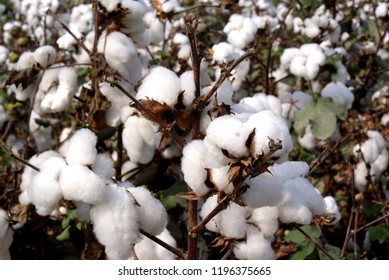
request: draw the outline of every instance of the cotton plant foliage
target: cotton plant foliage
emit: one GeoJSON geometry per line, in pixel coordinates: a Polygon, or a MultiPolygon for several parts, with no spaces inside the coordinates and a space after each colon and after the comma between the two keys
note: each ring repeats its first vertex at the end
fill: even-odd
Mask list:
{"type": "MultiPolygon", "coordinates": [[[[388,35],[379,37],[374,44],[350,42],[355,39],[350,32],[364,28],[357,19],[350,21],[348,31],[344,31],[344,14],[331,11],[324,3],[302,18],[300,2],[291,7],[284,1],[238,1],[234,3],[212,0],[200,0],[205,6],[221,6],[218,16],[198,20],[189,17],[183,2],[174,0],[100,0],[93,4],[81,4],[65,9],[59,1],[39,1],[23,0],[12,3],[18,18],[26,18],[26,23],[16,20],[4,23],[0,51],[0,65],[13,74],[6,82],[5,96],[0,98],[0,131],[4,130],[13,118],[13,110],[30,107],[25,128],[32,137],[18,139],[12,134],[7,137],[7,143],[15,155],[30,156],[21,176],[18,199],[21,205],[33,205],[37,215],[61,219],[70,212],[69,205],[74,208],[77,221],[89,223],[97,240],[104,247],[106,259],[176,259],[177,255],[146,237],[152,235],[174,248],[183,243],[176,240],[177,230],[171,225],[169,203],[181,203],[164,200],[165,187],[147,183],[162,166],[164,175],[175,179],[175,187],[184,185],[186,191],[178,197],[197,202],[198,223],[210,218],[204,226],[208,235],[215,236],[217,245],[228,244],[233,259],[274,259],[279,257],[272,246],[278,230],[286,224],[308,225],[323,217],[328,218],[327,225],[335,225],[342,219],[335,197],[320,192],[311,176],[312,166],[303,161],[308,153],[318,155],[325,145],[324,141],[338,141],[346,129],[341,124],[357,104],[355,71],[350,66],[353,61],[350,44],[354,53],[375,53],[376,58],[386,64],[389,53],[376,42],[389,43],[388,35]],[[34,49],[22,52],[16,60],[11,58],[14,52],[5,47],[15,44],[15,31],[34,39],[34,49]],[[228,68],[241,58],[254,45],[256,54],[244,57],[229,73],[228,68]],[[293,35],[288,42],[282,42],[284,33],[293,35]],[[193,48],[197,48],[200,57],[194,62],[193,48]],[[212,21],[225,19],[221,26],[212,21]],[[102,26],[94,26],[96,18],[102,26]]],[[[356,163],[353,175],[356,189],[361,193],[367,192],[370,184],[379,183],[389,164],[388,144],[384,134],[374,128],[361,133],[362,137],[353,144],[352,155],[356,163]]],[[[13,232],[6,212],[0,209],[0,259],[8,259],[13,232]]],[[[360,19],[386,21],[389,16],[389,7],[386,2],[357,9],[360,19]]],[[[387,104],[387,87],[370,89],[366,102],[377,103],[384,108],[387,104]]],[[[381,128],[389,123],[389,114],[384,114],[380,120],[381,128]]],[[[346,2],[347,7],[358,8],[351,0],[346,2]]],[[[212,7],[207,7],[203,13],[216,13],[212,7]]]]}

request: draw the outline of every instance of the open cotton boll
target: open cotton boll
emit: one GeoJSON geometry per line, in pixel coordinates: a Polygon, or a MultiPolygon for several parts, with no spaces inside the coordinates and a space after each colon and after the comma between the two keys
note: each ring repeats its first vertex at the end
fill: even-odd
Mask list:
{"type": "Polygon", "coordinates": [[[279,217],[280,221],[284,223],[288,223],[295,222],[301,224],[309,224],[312,220],[312,215],[322,215],[325,211],[325,204],[323,199],[319,192],[314,188],[308,180],[304,178],[298,177],[298,178],[287,180],[283,185],[285,192],[285,197],[282,203],[277,206],[279,211],[279,217]]]}
{"type": "Polygon", "coordinates": [[[257,30],[256,24],[252,18],[248,17],[238,14],[234,14],[230,16],[229,21],[222,31],[227,34],[227,41],[231,44],[240,49],[244,48],[253,41],[257,30]]]}
{"type": "Polygon", "coordinates": [[[288,69],[289,68],[292,61],[295,57],[301,57],[302,55],[301,51],[297,48],[286,48],[280,58],[281,65],[286,69],[288,69]]]}
{"type": "Polygon", "coordinates": [[[278,228],[278,208],[276,207],[272,207],[266,206],[264,207],[257,208],[252,211],[252,213],[249,222],[253,223],[260,229],[263,234],[265,238],[272,239],[278,228]]]}
{"type": "Polygon", "coordinates": [[[213,55],[213,59],[219,63],[223,63],[222,62],[226,63],[230,62],[235,52],[235,48],[234,46],[230,44],[225,42],[221,42],[212,46],[213,55]]]}
{"type": "Polygon", "coordinates": [[[83,165],[77,164],[72,164],[63,168],[59,179],[59,183],[62,190],[63,196],[65,199],[72,200],[81,201],[92,204],[97,204],[103,199],[105,187],[105,183],[102,178],[101,178],[92,171],[83,165]]]}
{"type": "Polygon", "coordinates": [[[336,103],[342,105],[347,109],[351,108],[354,101],[354,96],[350,90],[342,83],[338,82],[331,82],[324,87],[321,92],[321,96],[324,97],[330,97],[334,103],[336,103]]]}
{"type": "Polygon", "coordinates": [[[236,258],[242,260],[271,260],[275,259],[275,254],[271,246],[271,242],[264,237],[263,233],[253,226],[249,226],[247,230],[246,240],[242,242],[236,242],[233,251],[236,258]]]}
{"type": "Polygon", "coordinates": [[[252,115],[251,115],[248,120],[244,123],[247,128],[251,129],[251,130],[255,128],[254,146],[255,152],[258,155],[269,152],[269,138],[277,142],[280,140],[282,141],[282,148],[274,153],[273,156],[276,162],[280,163],[286,161],[289,153],[293,149],[293,144],[286,121],[279,115],[269,110],[265,110],[252,115]]]}
{"type": "Polygon", "coordinates": [[[63,168],[67,165],[64,159],[60,157],[51,157],[46,160],[40,165],[40,171],[33,178],[27,190],[27,194],[31,201],[34,205],[38,214],[44,216],[49,215],[54,209],[58,207],[58,203],[62,197],[62,191],[59,185],[58,181],[63,168]]]}
{"type": "Polygon", "coordinates": [[[199,140],[194,140],[186,145],[183,150],[183,155],[181,161],[181,168],[184,176],[184,180],[193,191],[199,195],[203,195],[209,192],[209,188],[204,183],[207,177],[207,173],[205,169],[204,163],[206,162],[206,150],[204,146],[203,141],[199,140]]]}
{"type": "Polygon", "coordinates": [[[108,259],[127,259],[132,256],[131,249],[131,244],[135,244],[139,241],[138,228],[138,217],[135,202],[131,195],[127,192],[125,188],[117,186],[116,184],[107,185],[102,201],[96,205],[93,206],[90,213],[94,232],[98,241],[105,246],[105,251],[108,259]]]}
{"type": "Polygon", "coordinates": [[[223,167],[229,164],[230,163],[230,159],[229,159],[225,156],[220,148],[216,145],[208,142],[205,137],[203,141],[203,143],[205,150],[206,155],[204,163],[206,167],[211,168],[218,168],[223,167]]]}
{"type": "Polygon", "coordinates": [[[47,46],[49,45],[40,47],[34,51],[34,60],[38,63],[39,63],[41,67],[47,67],[55,63],[56,59],[56,50],[51,46],[47,46]]]}
{"type": "Polygon", "coordinates": [[[360,145],[361,144],[357,144],[353,149],[353,152],[354,156],[359,157],[361,156],[366,163],[370,163],[370,164],[374,162],[378,156],[380,152],[377,142],[373,139],[368,139],[368,140],[364,142],[360,145]],[[362,153],[362,155],[359,154],[362,153]]]}
{"type": "Polygon", "coordinates": [[[234,190],[234,186],[230,180],[229,177],[229,166],[222,166],[224,167],[214,168],[210,169],[211,175],[211,180],[215,185],[218,191],[221,191],[227,194],[231,194],[234,190]]]}
{"type": "Polygon", "coordinates": [[[338,223],[341,218],[341,213],[340,215],[339,209],[333,196],[327,196],[325,198],[324,196],[325,208],[325,213],[330,215],[335,218],[329,223],[332,225],[338,223]]]}
{"type": "Polygon", "coordinates": [[[142,66],[140,60],[137,54],[136,48],[134,44],[131,39],[124,34],[120,32],[115,31],[110,33],[105,36],[101,36],[98,45],[98,51],[104,53],[106,61],[111,68],[115,70],[120,74],[122,78],[135,85],[142,77],[142,72],[141,74],[142,66]]]}
{"type": "MultiPolygon", "coordinates": [[[[134,249],[135,253],[139,260],[173,260],[177,257],[171,252],[148,238],[142,235],[141,236],[141,241],[135,244],[134,249]]],[[[168,230],[164,228],[164,230],[161,234],[156,236],[158,238],[173,247],[177,246],[176,242],[170,234],[168,230]]]]}
{"type": "Polygon", "coordinates": [[[180,87],[183,92],[184,90],[183,98],[183,102],[185,106],[190,106],[192,105],[195,98],[195,85],[194,80],[193,71],[187,71],[180,75],[180,87]]]}
{"type": "Polygon", "coordinates": [[[6,211],[0,208],[0,260],[10,260],[9,248],[11,245],[13,241],[13,231],[9,223],[9,219],[8,215],[6,211]]]}
{"type": "Polygon", "coordinates": [[[272,174],[279,179],[279,180],[284,181],[298,177],[304,177],[308,174],[309,170],[309,166],[306,162],[300,161],[289,161],[279,164],[275,164],[269,167],[269,170],[271,174],[272,174]]]}
{"type": "Polygon", "coordinates": [[[136,208],[138,215],[139,227],[149,233],[153,235],[157,235],[162,233],[167,224],[167,213],[165,209],[159,200],[153,197],[149,190],[142,186],[143,187],[135,187],[127,188],[127,190],[132,196],[136,202],[136,208]]]}
{"type": "Polygon", "coordinates": [[[157,66],[151,70],[149,75],[144,78],[136,96],[138,100],[147,98],[152,99],[161,103],[165,103],[172,108],[176,104],[178,96],[181,91],[180,80],[174,72],[166,68],[161,66],[157,66]]]}
{"type": "Polygon", "coordinates": [[[96,146],[97,141],[97,137],[91,130],[87,129],[80,129],[75,133],[69,141],[68,150],[64,153],[68,164],[76,164],[89,165],[93,164],[96,158],[97,153],[96,146]]]}
{"type": "Polygon", "coordinates": [[[240,120],[235,117],[231,115],[224,115],[212,121],[209,125],[206,131],[206,141],[212,144],[216,145],[222,149],[226,150],[234,156],[240,158],[248,155],[248,150],[245,143],[250,133],[250,131],[240,120]]]}
{"type": "Polygon", "coordinates": [[[220,234],[228,238],[235,239],[239,239],[244,237],[246,232],[247,227],[246,218],[246,209],[243,207],[233,202],[227,207],[227,208],[218,213],[215,217],[215,222],[217,226],[220,230],[220,234]]]}
{"type": "MultiPolygon", "coordinates": [[[[203,219],[216,208],[218,204],[218,200],[217,195],[213,195],[209,197],[208,197],[204,204],[202,206],[200,212],[200,217],[203,219]]],[[[221,231],[220,230],[217,224],[216,225],[215,217],[213,217],[206,225],[206,229],[213,232],[219,233],[221,231]]]]}
{"type": "Polygon", "coordinates": [[[110,180],[114,177],[115,173],[114,163],[111,158],[104,154],[97,154],[96,158],[92,166],[92,171],[99,176],[105,180],[110,180]]]}
{"type": "Polygon", "coordinates": [[[388,16],[389,14],[388,10],[389,10],[389,3],[379,2],[375,10],[375,14],[377,17],[378,18],[384,18],[388,16]]]}
{"type": "Polygon", "coordinates": [[[365,163],[362,161],[360,162],[358,162],[354,170],[354,178],[355,186],[358,190],[361,193],[365,192],[368,182],[367,178],[368,176],[368,170],[365,163]]]}
{"type": "Polygon", "coordinates": [[[240,199],[248,206],[252,208],[257,208],[267,206],[275,206],[281,202],[284,197],[282,183],[277,177],[268,172],[266,172],[257,176],[246,181],[250,187],[240,196],[240,199]]]}
{"type": "Polygon", "coordinates": [[[297,140],[300,145],[306,149],[310,151],[313,151],[316,147],[318,140],[313,136],[311,125],[308,125],[305,130],[305,132],[303,136],[298,136],[297,140]]]}
{"type": "Polygon", "coordinates": [[[307,70],[305,66],[306,60],[307,59],[303,56],[298,56],[293,59],[290,64],[290,68],[289,69],[292,74],[300,77],[304,77],[307,76],[307,70]]]}

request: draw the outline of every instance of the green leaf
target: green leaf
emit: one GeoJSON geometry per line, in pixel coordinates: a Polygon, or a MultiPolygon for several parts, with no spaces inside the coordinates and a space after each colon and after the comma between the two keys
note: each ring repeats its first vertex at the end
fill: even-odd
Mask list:
{"type": "Polygon", "coordinates": [[[319,97],[316,104],[314,101],[309,103],[300,110],[295,113],[294,125],[294,129],[301,135],[303,134],[307,125],[310,124],[311,126],[312,132],[315,138],[323,140],[328,138],[334,133],[336,129],[337,117],[341,119],[345,119],[345,110],[343,106],[339,104],[334,103],[331,98],[327,97],[319,97]]]}
{"type": "MultiPolygon", "coordinates": [[[[334,259],[338,260],[342,259],[341,254],[341,249],[335,246],[329,245],[331,244],[326,244],[324,247],[324,248],[334,259]]],[[[324,252],[319,251],[319,258],[322,260],[329,260],[328,256],[323,253],[324,252]]]]}
{"type": "Polygon", "coordinates": [[[378,29],[376,20],[369,20],[368,23],[368,28],[369,34],[373,36],[375,40],[376,43],[378,43],[380,36],[379,30],[378,29]]]}
{"type": "Polygon", "coordinates": [[[371,241],[377,241],[381,244],[382,244],[388,240],[389,240],[389,231],[387,227],[387,226],[381,224],[381,225],[374,226],[367,228],[368,233],[369,232],[371,241]]]}
{"type": "Polygon", "coordinates": [[[59,241],[65,241],[70,239],[70,226],[67,227],[55,238],[59,241]]]}

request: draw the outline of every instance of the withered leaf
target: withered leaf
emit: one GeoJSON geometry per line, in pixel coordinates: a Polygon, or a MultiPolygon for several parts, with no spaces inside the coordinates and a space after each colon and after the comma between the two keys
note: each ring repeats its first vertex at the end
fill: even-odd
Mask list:
{"type": "Polygon", "coordinates": [[[172,108],[171,108],[166,104],[158,103],[160,102],[148,98],[146,99],[139,100],[139,104],[135,103],[131,104],[131,106],[135,108],[146,118],[155,124],[159,126],[160,124],[157,120],[165,121],[168,119],[170,119],[170,115],[172,115],[172,108]]]}
{"type": "Polygon", "coordinates": [[[39,67],[34,65],[33,67],[28,68],[21,70],[11,70],[5,82],[5,85],[10,85],[15,84],[17,88],[21,83],[23,90],[33,83],[38,79],[37,75],[39,74],[40,69],[39,67]]]}
{"type": "Polygon", "coordinates": [[[254,155],[255,151],[255,143],[254,139],[256,132],[256,128],[254,128],[252,132],[249,135],[245,143],[246,148],[249,149],[250,154],[253,155],[254,155]]]}
{"type": "Polygon", "coordinates": [[[213,120],[218,117],[231,114],[231,106],[226,104],[223,102],[219,105],[215,99],[213,107],[207,112],[212,121],[213,120]]]}
{"type": "Polygon", "coordinates": [[[209,168],[205,168],[205,169],[207,172],[207,176],[205,182],[204,182],[208,189],[212,190],[216,189],[216,187],[212,179],[211,169],[209,168]]]}

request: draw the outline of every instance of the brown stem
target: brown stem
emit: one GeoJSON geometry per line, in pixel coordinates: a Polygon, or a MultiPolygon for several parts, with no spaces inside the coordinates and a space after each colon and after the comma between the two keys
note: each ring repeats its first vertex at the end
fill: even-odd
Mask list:
{"type": "Polygon", "coordinates": [[[168,244],[162,240],[153,235],[152,235],[145,231],[141,229],[140,228],[140,233],[141,233],[150,239],[166,249],[171,252],[177,256],[181,259],[186,259],[187,257],[184,253],[168,244]]]}

